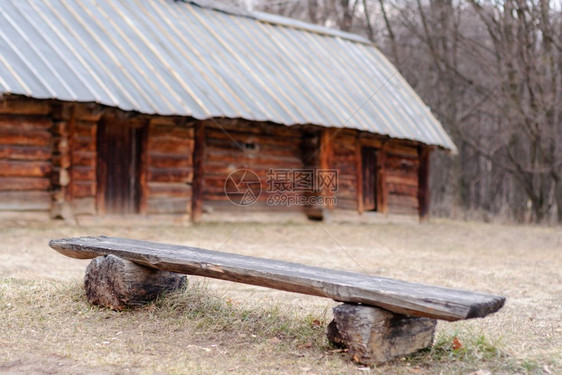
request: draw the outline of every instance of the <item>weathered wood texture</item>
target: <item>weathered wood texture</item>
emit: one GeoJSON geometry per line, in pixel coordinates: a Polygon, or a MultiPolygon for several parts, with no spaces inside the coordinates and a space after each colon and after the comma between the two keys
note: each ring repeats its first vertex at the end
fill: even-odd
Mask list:
{"type": "MultiPolygon", "coordinates": [[[[85,204],[82,202],[93,202],[98,192],[96,170],[97,172],[97,140],[98,126],[97,122],[69,119],[68,124],[68,131],[69,153],[71,160],[71,166],[69,167],[70,181],[68,185],[69,195],[68,199],[72,201],[73,207],[77,212],[85,213],[89,210],[80,210],[79,206],[85,204]]],[[[95,211],[95,206],[89,209],[95,211]]]]}
{"type": "MultiPolygon", "coordinates": [[[[336,169],[334,163],[334,152],[335,136],[338,129],[332,128],[326,128],[321,130],[319,140],[319,169],[322,171],[332,170],[336,169]]],[[[334,209],[334,205],[331,199],[334,195],[333,189],[329,186],[323,186],[321,185],[316,188],[324,199],[323,203],[324,209],[334,209]]],[[[337,183],[339,189],[339,174],[337,183]]]]}
{"type": "MultiPolygon", "coordinates": [[[[272,169],[332,168],[338,170],[338,189],[333,194],[337,200],[334,209],[364,211],[362,199],[363,190],[361,148],[367,146],[377,148],[377,211],[426,216],[428,198],[424,171],[428,168],[426,153],[418,153],[418,146],[404,141],[394,140],[350,129],[327,129],[311,126],[288,127],[275,124],[226,119],[204,122],[209,125],[199,135],[197,142],[205,146],[203,150],[196,147],[194,128],[200,121],[189,122],[186,118],[144,116],[91,104],[9,98],[0,102],[0,192],[22,192],[22,197],[4,194],[0,206],[4,210],[18,210],[17,201],[25,201],[20,210],[49,210],[47,198],[39,198],[38,192],[52,191],[52,210],[57,218],[65,215],[55,214],[69,208],[77,215],[97,215],[101,193],[97,174],[98,168],[97,139],[99,122],[106,118],[113,117],[124,123],[150,122],[142,143],[139,213],[151,215],[179,215],[186,217],[195,209],[192,217],[195,221],[204,209],[225,211],[240,210],[238,206],[231,204],[224,192],[224,183],[229,174],[237,169],[247,168],[255,172],[262,182],[262,194],[255,204],[243,209],[249,211],[299,211],[308,209],[302,206],[267,205],[267,172],[272,169]],[[194,158],[198,152],[201,156],[198,164],[200,181],[194,181],[194,158]],[[306,149],[313,149],[317,156],[314,161],[304,160],[310,153],[306,149]],[[192,199],[194,183],[196,195],[201,198],[196,201],[192,199]],[[24,192],[35,192],[30,201],[24,192]]],[[[298,198],[309,193],[300,191],[290,193],[298,198]]]]}
{"type": "Polygon", "coordinates": [[[26,115],[46,115],[50,113],[51,109],[50,103],[48,101],[40,100],[35,100],[24,97],[12,96],[5,96],[0,99],[0,114],[6,114],[11,115],[15,114],[26,115]]]}
{"type": "Polygon", "coordinates": [[[207,122],[205,129],[205,148],[203,186],[203,201],[206,206],[210,206],[219,210],[240,210],[240,207],[230,203],[224,191],[225,181],[230,174],[239,169],[250,169],[258,176],[261,182],[262,192],[257,202],[251,206],[244,207],[244,210],[251,209],[258,209],[268,210],[272,207],[265,205],[270,195],[267,191],[267,174],[270,169],[302,169],[304,164],[301,156],[302,134],[300,130],[278,125],[256,123],[240,120],[228,120],[222,119],[218,122],[207,122]]]}
{"type": "Polygon", "coordinates": [[[377,151],[375,148],[368,146],[361,146],[362,170],[362,185],[363,209],[366,211],[373,211],[377,210],[377,195],[377,151]]]}
{"type": "Polygon", "coordinates": [[[194,174],[193,172],[192,195],[192,213],[191,220],[196,223],[200,221],[202,215],[203,201],[203,195],[204,183],[203,179],[204,175],[205,141],[205,122],[200,122],[195,124],[194,133],[193,165],[194,174]]]}
{"type": "Polygon", "coordinates": [[[332,167],[338,171],[338,190],[334,193],[337,200],[336,209],[340,209],[359,210],[357,196],[360,192],[358,186],[357,168],[359,167],[358,163],[357,146],[357,132],[353,132],[345,130],[340,130],[334,135],[333,146],[332,167]]]}
{"type": "Polygon", "coordinates": [[[139,214],[142,189],[140,184],[142,153],[141,149],[145,128],[142,122],[130,121],[113,118],[104,118],[98,126],[97,142],[98,164],[96,179],[98,192],[97,196],[98,208],[102,214],[139,214]]]}
{"type": "Polygon", "coordinates": [[[0,211],[49,211],[51,207],[51,197],[48,191],[51,189],[51,176],[53,172],[53,164],[51,160],[53,141],[51,130],[53,123],[46,115],[49,111],[48,105],[37,105],[21,100],[3,100],[0,106],[0,211]]]}
{"type": "Polygon", "coordinates": [[[455,289],[430,286],[356,273],[332,270],[293,263],[205,250],[197,248],[101,236],[53,240],[48,244],[54,249],[65,255],[76,258],[85,259],[111,254],[153,268],[168,271],[209,277],[268,287],[288,291],[325,297],[344,302],[360,303],[380,307],[402,315],[422,316],[453,321],[454,320],[483,317],[500,309],[506,301],[504,297],[455,289]]]}
{"type": "Polygon", "coordinates": [[[360,132],[348,130],[343,130],[335,133],[333,148],[332,165],[338,172],[337,208],[355,210],[359,212],[374,210],[383,212],[414,215],[418,213],[418,173],[419,159],[416,146],[393,140],[385,140],[384,145],[380,137],[360,132]],[[371,181],[366,181],[366,176],[372,177],[371,181]],[[365,205],[365,195],[368,195],[368,201],[365,205]],[[371,150],[367,155],[364,150],[371,150]],[[371,183],[368,187],[365,185],[371,183]]]}
{"type": "Polygon", "coordinates": [[[52,153],[53,172],[51,176],[53,203],[51,211],[51,217],[61,219],[70,220],[74,219],[73,211],[70,204],[72,197],[72,192],[69,186],[71,182],[70,177],[70,169],[73,163],[73,159],[71,151],[71,135],[75,126],[75,105],[67,104],[62,104],[55,107],[52,115],[53,119],[52,134],[54,138],[52,153]]]}
{"type": "MultiPolygon", "coordinates": [[[[301,158],[303,162],[303,168],[306,169],[311,170],[319,168],[322,159],[320,151],[322,135],[322,131],[318,129],[308,129],[303,131],[301,145],[301,158]]],[[[305,191],[301,194],[309,201],[304,205],[303,209],[306,215],[309,219],[318,221],[326,219],[326,209],[324,205],[314,204],[312,200],[322,194],[318,191],[305,191]]],[[[327,158],[325,157],[324,162],[327,163],[327,158]]]]}
{"type": "Polygon", "coordinates": [[[339,346],[347,347],[349,353],[355,361],[366,365],[384,363],[398,357],[402,357],[431,346],[433,341],[437,320],[426,318],[402,316],[379,308],[368,306],[347,304],[343,304],[333,308],[334,318],[328,327],[328,337],[330,341],[339,346]]]}
{"type": "Polygon", "coordinates": [[[89,303],[117,310],[122,310],[127,307],[133,307],[143,305],[153,300],[163,293],[177,289],[186,283],[186,278],[176,273],[157,270],[139,265],[112,255],[98,257],[92,260],[87,268],[84,281],[86,296],[89,303]]]}
{"type": "Polygon", "coordinates": [[[418,177],[419,159],[417,147],[409,146],[404,146],[389,142],[384,149],[385,156],[384,165],[384,178],[386,199],[389,213],[416,215],[418,214],[418,177]]]}
{"type": "Polygon", "coordinates": [[[419,158],[420,162],[418,175],[418,191],[419,213],[419,217],[422,222],[427,219],[429,215],[430,205],[430,191],[429,182],[430,154],[431,150],[429,147],[421,146],[418,148],[419,154],[419,158]]]}
{"type": "Polygon", "coordinates": [[[150,215],[159,215],[178,214],[187,215],[191,213],[192,197],[193,167],[194,130],[192,125],[157,118],[150,121],[146,145],[147,190],[146,205],[146,213],[150,215]]]}

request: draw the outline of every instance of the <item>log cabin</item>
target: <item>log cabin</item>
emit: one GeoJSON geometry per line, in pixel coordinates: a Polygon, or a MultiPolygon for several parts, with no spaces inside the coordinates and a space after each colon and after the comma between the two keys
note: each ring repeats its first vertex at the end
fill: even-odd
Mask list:
{"type": "MultiPolygon", "coordinates": [[[[320,219],[332,211],[364,216],[369,213],[426,217],[429,209],[428,173],[430,152],[437,148],[455,152],[455,146],[444,129],[396,69],[370,41],[359,36],[274,15],[231,8],[209,1],[139,0],[55,1],[47,0],[8,0],[0,2],[0,213],[20,217],[35,215],[81,221],[91,217],[128,216],[196,222],[223,213],[259,212],[270,214],[289,212],[320,219]],[[250,170],[258,190],[249,204],[234,204],[227,187],[229,176],[238,170],[250,170]],[[273,177],[293,182],[312,170],[315,182],[323,170],[336,173],[336,184],[316,184],[311,190],[270,183],[273,177]],[[297,204],[272,204],[271,196],[278,196],[289,193],[297,204]]],[[[246,176],[233,180],[236,190],[246,176]]]]}

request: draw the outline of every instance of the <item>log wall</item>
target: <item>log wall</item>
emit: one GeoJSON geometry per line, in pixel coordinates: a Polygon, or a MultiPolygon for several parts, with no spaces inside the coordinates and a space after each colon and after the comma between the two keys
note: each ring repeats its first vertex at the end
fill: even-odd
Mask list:
{"type": "Polygon", "coordinates": [[[394,143],[390,143],[385,146],[384,176],[388,213],[418,215],[418,179],[419,157],[417,147],[403,145],[394,143]]]}
{"type": "Polygon", "coordinates": [[[335,195],[337,199],[336,209],[354,210],[358,210],[358,173],[362,172],[358,170],[360,165],[357,159],[361,155],[358,152],[357,132],[341,130],[334,135],[333,148],[333,153],[331,167],[338,170],[338,190],[335,195]]]}
{"type": "Polygon", "coordinates": [[[348,130],[343,130],[336,132],[334,137],[331,167],[338,170],[338,176],[337,209],[362,211],[361,202],[362,198],[361,183],[362,164],[361,159],[361,147],[370,146],[377,149],[377,211],[385,213],[414,215],[418,214],[418,173],[420,162],[418,147],[413,144],[409,144],[403,141],[391,140],[360,132],[348,130]]]}
{"type": "Polygon", "coordinates": [[[51,159],[53,140],[51,130],[53,123],[48,116],[51,109],[46,103],[29,102],[25,100],[9,100],[3,99],[0,103],[0,211],[31,211],[48,213],[51,207],[51,177],[53,170],[51,159]]]}
{"type": "Polygon", "coordinates": [[[144,190],[145,206],[142,210],[149,215],[188,215],[191,211],[191,198],[192,194],[194,134],[193,124],[187,124],[177,121],[157,118],[150,121],[145,150],[146,186],[144,190]]]}
{"type": "Polygon", "coordinates": [[[257,174],[261,182],[262,192],[257,202],[250,206],[246,206],[241,209],[248,210],[278,210],[303,209],[300,207],[268,206],[267,201],[270,196],[267,191],[267,172],[271,169],[302,169],[304,165],[302,154],[302,133],[299,129],[276,125],[257,123],[251,123],[241,120],[218,120],[221,122],[206,121],[205,126],[205,146],[203,166],[203,176],[202,193],[203,205],[208,208],[220,210],[239,210],[241,207],[235,205],[230,202],[224,191],[225,179],[233,172],[239,169],[249,169],[257,174]]]}
{"type": "Polygon", "coordinates": [[[97,157],[97,137],[98,121],[95,119],[78,119],[69,119],[70,135],[70,156],[71,158],[69,192],[66,197],[72,202],[73,211],[74,215],[97,215],[96,197],[97,187],[96,179],[97,157]]]}
{"type": "Polygon", "coordinates": [[[274,124],[223,119],[189,122],[185,119],[133,115],[95,105],[11,98],[0,100],[0,211],[33,211],[51,213],[56,217],[97,215],[96,193],[97,133],[99,121],[109,114],[145,124],[146,130],[143,145],[141,181],[142,195],[140,213],[148,215],[188,216],[194,206],[200,211],[210,207],[209,212],[216,210],[235,211],[241,209],[229,201],[224,191],[225,178],[236,169],[249,169],[255,172],[261,180],[262,194],[255,204],[243,209],[269,211],[282,210],[304,210],[302,206],[268,206],[267,174],[270,169],[330,168],[338,170],[338,191],[332,194],[338,199],[334,209],[361,212],[361,146],[369,146],[377,148],[377,175],[380,185],[377,189],[377,210],[385,213],[417,215],[426,214],[428,198],[422,191],[427,182],[426,177],[421,176],[428,167],[426,159],[430,150],[410,142],[393,140],[349,129],[327,129],[309,126],[286,127],[274,124]],[[198,138],[203,147],[195,149],[195,127],[199,132],[198,138]],[[194,181],[194,152],[197,163],[197,181],[194,181]],[[194,184],[198,199],[192,200],[194,184]]]}

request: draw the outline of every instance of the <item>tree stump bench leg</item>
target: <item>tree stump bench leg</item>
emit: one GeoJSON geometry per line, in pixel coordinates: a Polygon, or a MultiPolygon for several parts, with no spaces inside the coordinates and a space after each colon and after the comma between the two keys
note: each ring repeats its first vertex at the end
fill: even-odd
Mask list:
{"type": "Polygon", "coordinates": [[[180,288],[186,283],[186,277],[176,273],[151,269],[113,255],[95,257],[87,267],[84,282],[87,299],[89,303],[102,306],[116,310],[122,310],[126,307],[133,307],[143,305],[157,298],[160,294],[180,288]]]}
{"type": "Polygon", "coordinates": [[[366,364],[378,364],[386,362],[394,358],[408,355],[432,345],[436,326],[436,320],[427,318],[406,317],[383,309],[369,306],[349,304],[344,303],[333,308],[334,320],[329,324],[327,334],[330,341],[336,345],[346,347],[354,360],[359,363],[366,364]]]}

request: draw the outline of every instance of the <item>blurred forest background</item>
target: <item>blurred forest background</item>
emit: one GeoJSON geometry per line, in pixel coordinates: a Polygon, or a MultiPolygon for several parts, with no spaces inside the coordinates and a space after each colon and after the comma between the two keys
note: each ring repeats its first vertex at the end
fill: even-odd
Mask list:
{"type": "Polygon", "coordinates": [[[536,0],[498,0],[494,1],[460,0],[228,0],[233,4],[245,8],[273,13],[362,35],[372,40],[393,63],[437,116],[458,147],[459,155],[451,155],[445,152],[434,152],[432,157],[431,188],[433,215],[493,220],[545,223],[562,221],[562,1],[536,0]]]}

